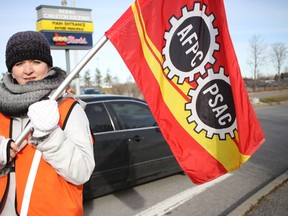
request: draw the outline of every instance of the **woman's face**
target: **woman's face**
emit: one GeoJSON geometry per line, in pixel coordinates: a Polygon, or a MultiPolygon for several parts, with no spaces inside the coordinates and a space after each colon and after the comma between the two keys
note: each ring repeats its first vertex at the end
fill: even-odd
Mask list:
{"type": "Polygon", "coordinates": [[[23,85],[30,81],[35,80],[42,80],[47,74],[50,69],[48,65],[44,62],[39,60],[22,60],[24,61],[17,62],[12,68],[12,77],[21,85],[23,85]]]}

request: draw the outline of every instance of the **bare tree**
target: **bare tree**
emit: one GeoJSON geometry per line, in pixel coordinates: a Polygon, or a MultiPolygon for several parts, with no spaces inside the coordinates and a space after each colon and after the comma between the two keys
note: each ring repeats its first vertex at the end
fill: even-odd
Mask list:
{"type": "Polygon", "coordinates": [[[0,76],[0,81],[3,81],[3,78],[5,73],[2,73],[0,76]]]}
{"type": "Polygon", "coordinates": [[[67,6],[67,1],[66,0],[62,0],[61,3],[62,6],[67,6]]]}
{"type": "Polygon", "coordinates": [[[113,88],[111,89],[111,93],[115,94],[126,95],[143,99],[143,96],[139,88],[135,82],[128,82],[124,83],[120,83],[113,85],[113,88]]]}
{"type": "Polygon", "coordinates": [[[102,81],[103,77],[100,70],[97,68],[96,68],[95,83],[98,88],[100,88],[102,84],[102,81]]]}
{"type": "Polygon", "coordinates": [[[86,70],[83,78],[84,86],[87,87],[91,87],[92,85],[91,79],[90,70],[86,70]]]}
{"type": "Polygon", "coordinates": [[[113,80],[113,84],[119,84],[120,82],[119,77],[117,76],[115,76],[111,79],[113,80]]]}
{"type": "Polygon", "coordinates": [[[105,78],[104,76],[104,80],[105,84],[109,87],[112,87],[113,77],[112,79],[111,73],[109,68],[108,67],[106,74],[105,78]]]}
{"type": "Polygon", "coordinates": [[[281,69],[287,57],[288,50],[284,43],[278,42],[271,44],[272,50],[271,55],[271,59],[277,71],[277,75],[278,81],[280,81],[281,69]]]}
{"type": "Polygon", "coordinates": [[[248,59],[248,63],[251,67],[253,72],[254,84],[254,91],[256,88],[256,81],[258,77],[259,71],[259,69],[265,61],[266,57],[266,53],[265,55],[266,50],[266,46],[264,42],[264,40],[261,35],[254,35],[250,38],[249,43],[250,58],[248,59]]]}

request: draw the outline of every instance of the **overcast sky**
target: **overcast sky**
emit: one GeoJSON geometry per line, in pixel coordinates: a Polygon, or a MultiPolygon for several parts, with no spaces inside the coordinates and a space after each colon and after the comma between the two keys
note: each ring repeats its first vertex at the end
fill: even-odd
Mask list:
{"type": "MultiPolygon", "coordinates": [[[[267,45],[268,50],[271,44],[277,42],[281,42],[288,46],[288,0],[224,0],[229,28],[230,33],[238,59],[243,77],[251,77],[251,70],[247,62],[249,54],[248,49],[249,45],[249,41],[253,35],[261,35],[267,45]]],[[[5,46],[10,36],[16,32],[28,30],[36,30],[35,26],[37,18],[36,7],[40,5],[48,5],[61,6],[61,0],[23,0],[25,1],[2,0],[0,10],[0,24],[1,28],[0,33],[1,40],[0,41],[0,73],[6,72],[5,57],[5,46]]],[[[74,6],[78,8],[85,8],[92,9],[92,17],[94,26],[93,43],[95,44],[111,26],[133,2],[133,0],[74,0],[74,6]]],[[[112,46],[109,41],[85,67],[82,72],[86,70],[95,71],[97,66],[105,74],[108,68],[113,76],[117,76],[121,81],[125,81],[131,75],[117,52],[112,46]]],[[[57,51],[53,50],[52,53],[54,60],[54,65],[66,69],[65,50],[57,51]]],[[[88,51],[78,51],[78,55],[74,55],[74,51],[70,51],[71,69],[74,69],[75,63],[79,62],[88,51]]],[[[272,63],[267,60],[267,66],[261,68],[262,75],[272,75],[276,73],[272,63]]],[[[73,6],[69,0],[67,0],[67,6],[73,6]]],[[[284,65],[288,67],[288,60],[284,65]]]]}

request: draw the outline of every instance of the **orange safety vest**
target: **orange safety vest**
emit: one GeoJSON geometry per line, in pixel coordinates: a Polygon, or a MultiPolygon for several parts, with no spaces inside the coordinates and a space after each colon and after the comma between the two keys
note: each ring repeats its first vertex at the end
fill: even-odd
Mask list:
{"type": "MultiPolygon", "coordinates": [[[[83,186],[77,186],[67,182],[61,176],[57,174],[53,167],[49,164],[41,157],[31,196],[28,213],[29,216],[52,215],[59,215],[80,216],[84,215],[82,202],[83,186]]],[[[16,189],[16,205],[17,213],[20,214],[21,207],[25,188],[35,151],[35,147],[31,145],[26,145],[17,155],[15,161],[16,189]]],[[[60,117],[59,126],[64,130],[69,115],[77,101],[71,98],[68,98],[60,103],[59,108],[60,117]]],[[[12,123],[11,119],[0,113],[0,135],[7,137],[11,137],[11,133],[12,123]]],[[[4,208],[5,202],[9,184],[9,175],[0,178],[0,210],[4,208]]]]}

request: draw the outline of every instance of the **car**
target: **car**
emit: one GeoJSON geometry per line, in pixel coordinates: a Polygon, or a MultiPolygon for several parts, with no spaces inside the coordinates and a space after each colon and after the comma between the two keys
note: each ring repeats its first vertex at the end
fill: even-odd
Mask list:
{"type": "Polygon", "coordinates": [[[79,98],[86,103],[85,111],[89,120],[92,133],[95,141],[94,148],[95,168],[89,181],[84,184],[84,188],[83,195],[85,200],[101,196],[106,194],[125,189],[178,173],[183,173],[183,172],[162,135],[160,130],[146,102],[143,100],[131,97],[118,95],[98,94],[100,95],[80,95],[79,98]]]}
{"type": "Polygon", "coordinates": [[[95,88],[80,88],[80,95],[91,94],[103,94],[99,89],[95,88]]]}

